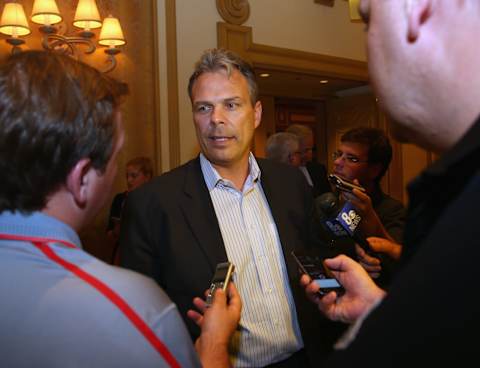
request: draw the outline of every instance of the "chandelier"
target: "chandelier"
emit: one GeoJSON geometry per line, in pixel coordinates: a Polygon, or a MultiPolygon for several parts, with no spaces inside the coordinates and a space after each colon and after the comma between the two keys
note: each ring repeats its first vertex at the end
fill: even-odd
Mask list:
{"type": "MultiPolygon", "coordinates": [[[[78,52],[77,45],[84,44],[83,53],[92,54],[96,49],[96,45],[93,39],[95,35],[92,30],[101,27],[98,44],[105,47],[104,52],[108,55],[107,59],[109,66],[102,72],[109,72],[117,66],[115,55],[122,51],[117,47],[124,45],[126,41],[118,18],[109,15],[102,21],[95,0],[79,0],[72,25],[82,30],[74,35],[66,35],[66,27],[55,0],[34,0],[30,21],[39,25],[39,30],[42,35],[42,45],[44,49],[64,53],[78,59],[78,52]]],[[[0,33],[7,35],[6,42],[12,45],[12,53],[21,52],[20,46],[25,43],[24,37],[29,35],[31,31],[22,4],[17,1],[10,1],[5,4],[0,21],[0,33]]]]}

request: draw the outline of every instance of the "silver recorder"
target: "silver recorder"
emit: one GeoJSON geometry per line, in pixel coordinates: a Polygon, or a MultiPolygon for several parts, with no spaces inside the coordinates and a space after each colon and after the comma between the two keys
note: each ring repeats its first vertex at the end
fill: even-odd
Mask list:
{"type": "Polygon", "coordinates": [[[207,306],[210,306],[212,304],[215,292],[218,288],[226,291],[229,282],[231,281],[233,274],[235,268],[233,264],[229,262],[225,262],[217,264],[215,273],[212,280],[207,296],[206,301],[207,306]]]}

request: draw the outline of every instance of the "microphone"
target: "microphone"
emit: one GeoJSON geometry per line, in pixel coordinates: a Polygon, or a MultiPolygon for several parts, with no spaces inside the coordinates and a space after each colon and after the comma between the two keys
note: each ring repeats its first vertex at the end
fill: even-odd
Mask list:
{"type": "Polygon", "coordinates": [[[353,239],[364,251],[373,256],[375,256],[374,252],[371,249],[368,242],[365,237],[356,231],[362,219],[362,218],[351,202],[346,201],[344,205],[340,206],[338,196],[331,192],[327,192],[319,196],[315,199],[315,214],[322,227],[328,229],[334,240],[347,237],[353,239]]]}
{"type": "Polygon", "coordinates": [[[328,233],[334,236],[334,240],[338,238],[348,236],[348,234],[343,227],[335,218],[338,211],[338,198],[333,192],[327,192],[322,194],[315,199],[315,215],[317,220],[323,228],[326,228],[328,233]]]}

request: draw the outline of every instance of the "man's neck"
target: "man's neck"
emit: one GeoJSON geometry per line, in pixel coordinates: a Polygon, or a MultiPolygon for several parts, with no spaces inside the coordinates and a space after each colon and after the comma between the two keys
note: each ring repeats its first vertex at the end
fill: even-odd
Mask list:
{"type": "Polygon", "coordinates": [[[212,165],[221,177],[228,180],[232,182],[234,186],[237,190],[242,191],[244,185],[249,173],[249,162],[248,155],[246,159],[236,163],[227,166],[223,165],[219,165],[212,163],[212,165]]]}
{"type": "Polygon", "coordinates": [[[84,223],[84,210],[78,207],[74,202],[73,198],[69,196],[68,192],[61,190],[51,196],[47,202],[46,206],[40,211],[45,214],[55,218],[65,223],[71,227],[77,232],[83,227],[84,223]]]}

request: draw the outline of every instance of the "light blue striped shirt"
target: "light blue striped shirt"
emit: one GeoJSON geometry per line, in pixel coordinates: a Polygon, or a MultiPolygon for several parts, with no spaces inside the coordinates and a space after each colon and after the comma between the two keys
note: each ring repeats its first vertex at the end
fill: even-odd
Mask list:
{"type": "Polygon", "coordinates": [[[289,285],[286,267],[276,226],[261,185],[261,172],[255,159],[250,152],[249,161],[249,173],[242,192],[238,191],[229,180],[223,179],[213,167],[203,154],[199,155],[203,175],[211,197],[219,224],[229,261],[235,265],[234,281],[243,300],[243,308],[239,328],[232,339],[231,350],[232,364],[237,367],[258,367],[284,360],[303,346],[293,298],[289,285]]]}

